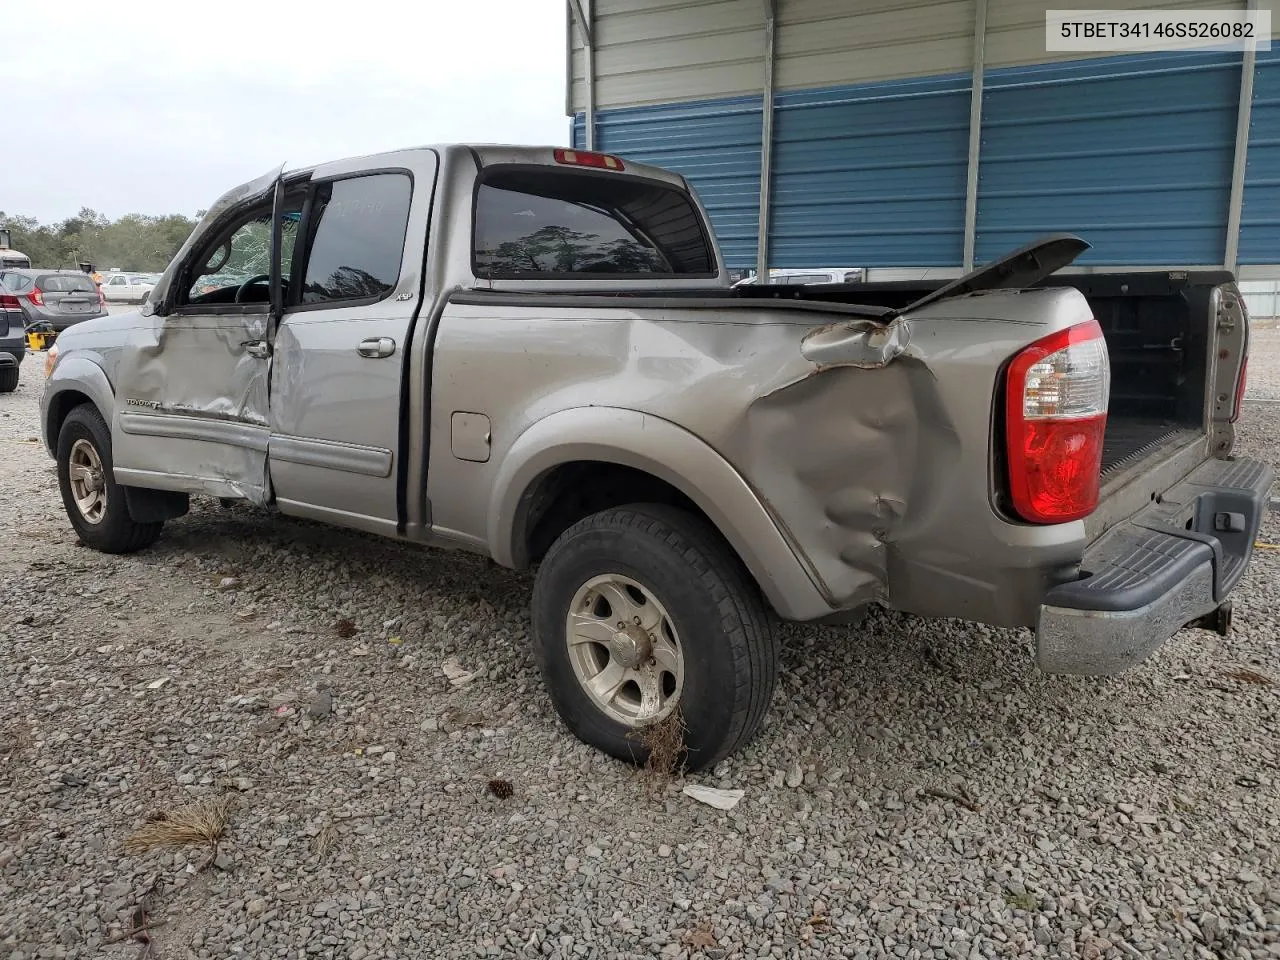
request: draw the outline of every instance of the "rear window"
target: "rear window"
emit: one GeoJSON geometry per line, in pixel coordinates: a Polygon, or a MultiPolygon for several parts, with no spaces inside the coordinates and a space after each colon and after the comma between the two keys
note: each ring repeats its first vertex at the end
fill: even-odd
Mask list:
{"type": "Polygon", "coordinates": [[[74,292],[96,292],[96,285],[88,275],[67,275],[44,275],[37,280],[37,284],[43,291],[63,293],[74,292]]]}
{"type": "Polygon", "coordinates": [[[486,172],[476,197],[473,266],[476,276],[502,278],[574,276],[584,279],[639,275],[715,275],[715,264],[699,213],[687,193],[647,180],[616,175],[546,169],[496,169],[486,172]]]}

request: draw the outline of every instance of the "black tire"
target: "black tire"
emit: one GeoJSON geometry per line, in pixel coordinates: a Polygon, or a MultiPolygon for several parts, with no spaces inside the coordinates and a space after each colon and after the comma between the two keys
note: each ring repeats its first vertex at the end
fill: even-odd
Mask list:
{"type": "Polygon", "coordinates": [[[717,531],[700,518],[666,505],[635,504],[603,511],[575,523],[554,542],[537,571],[532,602],[534,643],[543,677],[560,718],[580,740],[624,761],[641,764],[649,758],[642,733],[606,714],[583,688],[572,664],[566,640],[566,618],[576,592],[592,578],[609,574],[625,576],[645,585],[668,613],[679,637],[684,659],[684,686],[678,704],[684,727],[685,767],[691,772],[713,765],[747,743],[758,730],[771,700],[778,669],[778,639],[773,621],[748,573],[717,531]]]}
{"type": "Polygon", "coordinates": [[[110,433],[109,428],[95,407],[84,404],[72,409],[63,423],[57,440],[57,471],[60,490],[66,513],[79,538],[87,545],[102,552],[116,554],[134,552],[155,542],[162,530],[163,522],[137,523],[130,517],[123,488],[113,479],[110,433]],[[85,517],[77,503],[72,488],[70,470],[72,449],[80,441],[87,441],[93,448],[101,463],[105,504],[100,518],[95,523],[85,517]]]}
{"type": "Polygon", "coordinates": [[[7,393],[15,391],[19,383],[19,379],[20,371],[18,366],[0,369],[0,393],[7,393]]]}

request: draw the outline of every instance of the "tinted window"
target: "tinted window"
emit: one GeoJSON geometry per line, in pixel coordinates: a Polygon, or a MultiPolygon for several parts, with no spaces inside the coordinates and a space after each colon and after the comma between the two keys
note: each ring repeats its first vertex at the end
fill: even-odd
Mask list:
{"type": "Polygon", "coordinates": [[[619,275],[652,274],[669,275],[714,273],[715,266],[697,209],[685,193],[652,182],[615,175],[561,170],[498,170],[491,170],[478,190],[473,254],[476,276],[619,275]]]}
{"type": "Polygon", "coordinates": [[[407,175],[394,173],[372,175],[337,181],[319,187],[314,206],[316,225],[308,257],[302,292],[303,303],[314,303],[383,297],[394,287],[399,278],[411,197],[411,181],[407,175]]]}
{"type": "Polygon", "coordinates": [[[32,285],[32,281],[30,277],[20,274],[6,274],[4,280],[4,285],[10,290],[14,292],[22,292],[28,290],[32,285]]]}
{"type": "Polygon", "coordinates": [[[96,286],[91,278],[86,275],[78,274],[64,274],[60,275],[42,275],[37,282],[41,289],[47,292],[96,292],[96,286]]]}

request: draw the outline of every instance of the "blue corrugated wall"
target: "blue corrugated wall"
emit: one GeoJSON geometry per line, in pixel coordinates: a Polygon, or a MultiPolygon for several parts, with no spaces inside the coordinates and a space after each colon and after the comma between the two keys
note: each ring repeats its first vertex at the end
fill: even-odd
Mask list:
{"type": "Polygon", "coordinates": [[[962,260],[970,81],[966,75],[780,93],[775,100],[770,261],[777,266],[894,264],[949,265],[962,260]]]}
{"type": "Polygon", "coordinates": [[[1102,264],[1215,264],[1223,261],[1240,78],[1240,55],[1200,53],[1117,57],[989,71],[985,80],[975,259],[981,262],[1052,230],[1076,232],[1094,245],[1078,262],[1102,264]]]}
{"type": "Polygon", "coordinates": [[[1244,264],[1280,264],[1280,46],[1274,46],[1272,51],[1258,54],[1251,118],[1239,252],[1239,263],[1244,264]]]}
{"type": "MultiPolygon", "coordinates": [[[[1069,229],[1094,244],[1080,262],[1100,265],[1215,264],[1223,261],[1240,73],[1240,54],[1197,52],[1100,58],[986,72],[976,247],[979,263],[1046,232],[1069,229]]],[[[945,266],[961,264],[969,99],[967,74],[778,93],[776,100],[770,259],[773,266],[945,266]]],[[[707,206],[730,267],[755,266],[759,181],[760,97],[599,111],[597,148],[679,171],[692,181],[707,206]]],[[[1259,55],[1239,262],[1280,263],[1280,51],[1259,55]]],[[[573,125],[574,144],[583,146],[582,115],[573,125]]]]}
{"type": "MultiPolygon", "coordinates": [[[[709,214],[728,266],[743,267],[755,265],[758,226],[762,97],[737,98],[598,112],[596,149],[680,172],[693,183],[709,214]]],[[[581,114],[573,120],[573,144],[580,149],[584,146],[586,128],[581,114]]]]}

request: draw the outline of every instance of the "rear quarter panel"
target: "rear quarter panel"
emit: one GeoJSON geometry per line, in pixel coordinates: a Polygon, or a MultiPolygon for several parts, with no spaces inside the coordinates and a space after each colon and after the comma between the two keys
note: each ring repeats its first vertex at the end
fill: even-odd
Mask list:
{"type": "Polygon", "coordinates": [[[529,426],[561,410],[598,406],[637,411],[679,424],[733,464],[794,545],[833,610],[876,600],[916,612],[1008,623],[1031,623],[1047,567],[1077,563],[1085,543],[1082,523],[1035,528],[1006,522],[991,506],[990,448],[995,381],[1005,360],[1021,347],[1088,314],[1083,296],[1067,290],[991,294],[938,304],[911,318],[908,352],[881,368],[818,367],[801,356],[801,341],[814,327],[838,318],[760,310],[503,308],[447,305],[437,328],[432,377],[429,484],[433,525],[474,542],[492,542],[504,532],[487,529],[487,509],[503,458],[529,426]],[[450,419],[456,411],[482,413],[492,420],[491,454],[486,464],[460,460],[450,450],[450,419]]]}

